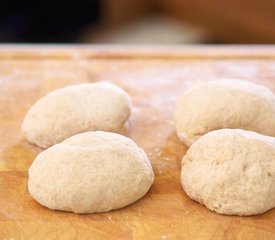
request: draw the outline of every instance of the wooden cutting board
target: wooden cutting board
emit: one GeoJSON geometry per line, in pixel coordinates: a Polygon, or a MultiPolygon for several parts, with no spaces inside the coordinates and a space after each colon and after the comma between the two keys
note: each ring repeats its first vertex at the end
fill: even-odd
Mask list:
{"type": "Polygon", "coordinates": [[[8,45],[0,47],[0,239],[250,239],[275,239],[275,209],[258,216],[248,217],[222,216],[210,211],[203,206],[189,199],[182,189],[179,180],[181,159],[187,149],[176,137],[173,121],[174,103],[182,92],[195,83],[223,77],[236,77],[263,84],[275,92],[275,47],[139,47],[65,46],[14,46],[8,45]],[[147,195],[137,202],[125,208],[105,213],[81,215],[50,210],[41,206],[30,197],[26,186],[28,178],[27,170],[41,149],[30,144],[20,134],[20,126],[25,113],[35,101],[53,89],[78,83],[102,81],[103,80],[113,82],[127,91],[133,99],[133,111],[130,121],[130,129],[128,134],[140,147],[144,148],[152,163],[155,174],[155,182],[147,195]]]}

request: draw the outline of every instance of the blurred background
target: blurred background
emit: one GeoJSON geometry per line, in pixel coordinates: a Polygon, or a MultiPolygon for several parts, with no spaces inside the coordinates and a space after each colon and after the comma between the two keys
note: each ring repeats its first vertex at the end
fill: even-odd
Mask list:
{"type": "Polygon", "coordinates": [[[33,0],[0,0],[0,43],[18,43],[22,42],[31,43],[103,43],[126,44],[173,44],[198,43],[275,43],[275,0],[240,0],[236,1],[224,0],[100,0],[79,0],[75,1],[65,0],[47,0],[43,1],[33,0]]]}

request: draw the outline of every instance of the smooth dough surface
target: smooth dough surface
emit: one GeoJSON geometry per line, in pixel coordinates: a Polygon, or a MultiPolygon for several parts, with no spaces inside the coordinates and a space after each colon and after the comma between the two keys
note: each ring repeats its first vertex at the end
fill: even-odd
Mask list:
{"type": "Polygon", "coordinates": [[[28,141],[44,148],[48,147],[60,142],[69,137],[82,132],[98,130],[116,132],[120,133],[123,129],[125,123],[129,117],[131,112],[131,104],[130,97],[122,89],[111,83],[105,82],[100,82],[96,83],[92,83],[73,85],[55,90],[49,93],[40,99],[30,108],[25,117],[22,126],[22,132],[28,141]]]}
{"type": "Polygon", "coordinates": [[[81,133],[47,149],[39,154],[29,169],[29,175],[28,188],[32,197],[42,205],[55,210],[71,211],[77,213],[87,213],[104,212],[124,207],[136,201],[145,195],[153,183],[154,175],[151,164],[144,151],[140,148],[129,138],[118,134],[99,131],[81,133]]]}
{"type": "Polygon", "coordinates": [[[222,79],[220,80],[212,81],[196,85],[183,94],[176,105],[175,112],[175,121],[177,134],[181,141],[185,143],[188,147],[191,145],[204,134],[211,131],[224,128],[243,129],[257,132],[266,135],[275,136],[275,95],[267,88],[250,82],[234,79],[222,79]]]}
{"type": "Polygon", "coordinates": [[[208,208],[221,214],[236,215],[250,215],[259,214],[275,207],[275,138],[248,131],[236,129],[223,129],[208,133],[203,136],[191,146],[182,160],[181,182],[184,190],[191,198],[203,204],[208,208]]]}

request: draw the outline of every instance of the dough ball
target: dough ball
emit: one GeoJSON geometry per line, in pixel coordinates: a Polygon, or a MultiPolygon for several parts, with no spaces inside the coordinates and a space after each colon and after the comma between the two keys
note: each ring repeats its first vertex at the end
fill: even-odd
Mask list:
{"type": "Polygon", "coordinates": [[[259,214],[275,207],[275,138],[248,131],[236,129],[223,129],[208,133],[203,136],[190,147],[182,161],[181,182],[184,190],[191,198],[203,204],[208,208],[221,214],[236,215],[250,215],[259,214]]]}
{"type": "Polygon", "coordinates": [[[120,88],[111,83],[103,82],[91,83],[75,85],[70,86],[55,90],[40,99],[30,108],[25,117],[22,126],[22,130],[24,135],[28,141],[41,147],[46,148],[60,142],[69,137],[82,132],[98,130],[116,132],[121,132],[125,123],[129,117],[131,112],[131,104],[130,97],[120,88]]]}
{"type": "Polygon", "coordinates": [[[213,81],[199,84],[190,89],[181,97],[176,106],[175,113],[175,121],[177,134],[181,141],[188,146],[192,145],[196,140],[206,133],[214,130],[226,128],[244,129],[257,132],[266,135],[275,136],[275,97],[272,92],[265,87],[248,82],[234,79],[220,79],[222,80],[213,81]]]}
{"type": "Polygon", "coordinates": [[[29,175],[28,188],[32,197],[42,205],[55,210],[71,211],[77,213],[87,213],[104,212],[124,207],[136,201],[145,195],[153,183],[154,175],[151,165],[144,151],[140,148],[130,139],[124,136],[118,134],[99,131],[93,131],[79,134],[67,139],[61,143],[55,145],[40,153],[31,166],[29,170],[29,175]]]}

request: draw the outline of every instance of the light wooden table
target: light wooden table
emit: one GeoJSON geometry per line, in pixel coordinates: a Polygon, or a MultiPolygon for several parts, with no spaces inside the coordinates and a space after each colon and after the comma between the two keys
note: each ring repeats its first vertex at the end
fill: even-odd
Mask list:
{"type": "Polygon", "coordinates": [[[0,216],[0,239],[250,239],[275,239],[275,209],[261,215],[252,217],[222,216],[210,211],[203,206],[189,199],[182,189],[179,180],[181,158],[187,149],[176,137],[172,116],[175,101],[186,88],[198,82],[224,77],[236,77],[263,84],[275,92],[275,48],[271,46],[263,47],[199,47],[137,47],[129,48],[106,46],[15,46],[7,45],[0,47],[0,216]],[[27,109],[39,98],[54,89],[76,83],[103,81],[112,81],[126,90],[132,96],[134,108],[130,121],[129,136],[145,149],[152,163],[156,178],[151,190],[143,199],[125,208],[107,213],[82,215],[48,210],[37,203],[30,197],[26,187],[28,177],[27,170],[36,156],[42,150],[25,141],[20,132],[20,126],[27,109]]]}

